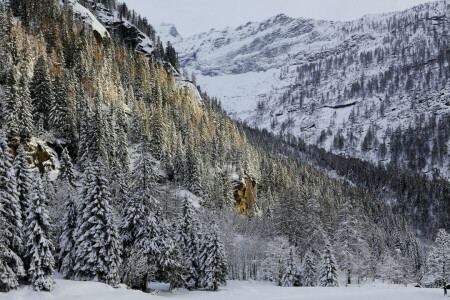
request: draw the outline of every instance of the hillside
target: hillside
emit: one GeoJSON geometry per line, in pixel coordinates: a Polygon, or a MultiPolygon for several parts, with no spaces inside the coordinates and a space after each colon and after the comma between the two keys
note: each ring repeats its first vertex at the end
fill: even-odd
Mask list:
{"type": "MultiPolygon", "coordinates": [[[[450,108],[448,27],[450,4],[446,1],[440,0],[415,7],[405,11],[378,15],[368,15],[352,22],[320,21],[279,15],[261,22],[248,23],[239,27],[207,32],[189,37],[167,37],[179,52],[181,66],[194,73],[199,84],[212,95],[220,98],[223,106],[231,116],[259,128],[264,128],[276,133],[299,137],[309,144],[316,145],[332,152],[373,162],[391,163],[432,176],[437,173],[448,179],[450,175],[449,170],[448,150],[450,141],[448,124],[450,108]]],[[[161,30],[162,40],[167,34],[167,30],[161,30]]]]}
{"type": "MultiPolygon", "coordinates": [[[[165,48],[146,20],[115,1],[38,1],[14,0],[0,5],[0,214],[0,292],[8,292],[27,282],[33,290],[51,292],[55,287],[54,274],[60,273],[66,280],[102,282],[118,289],[121,285],[148,292],[148,282],[166,282],[171,289],[181,288],[216,291],[230,280],[255,280],[268,281],[285,286],[302,285],[336,286],[339,281],[350,283],[380,279],[399,284],[420,280],[431,286],[438,286],[440,278],[433,259],[426,260],[427,253],[438,251],[429,241],[435,237],[439,225],[446,225],[441,217],[422,233],[423,245],[417,238],[409,218],[374,196],[370,191],[312,165],[297,155],[288,155],[271,146],[280,144],[280,140],[259,130],[251,134],[228,116],[216,99],[210,97],[179,73],[176,51],[169,43],[165,48]],[[299,278],[300,268],[311,275],[299,278]]],[[[445,188],[425,180],[420,184],[428,184],[440,194],[445,188]]],[[[390,200],[402,202],[401,208],[410,210],[395,193],[390,200]]]]}

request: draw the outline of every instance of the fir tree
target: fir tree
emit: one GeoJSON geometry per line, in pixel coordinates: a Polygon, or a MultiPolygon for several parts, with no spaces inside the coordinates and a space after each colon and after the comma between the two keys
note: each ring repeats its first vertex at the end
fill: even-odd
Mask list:
{"type": "Polygon", "coordinates": [[[217,291],[220,284],[225,286],[228,273],[228,268],[223,246],[214,228],[210,233],[203,235],[201,242],[200,240],[199,256],[200,287],[213,291],[217,291]]]}
{"type": "Polygon", "coordinates": [[[445,231],[445,229],[439,229],[434,245],[428,255],[427,261],[428,269],[428,276],[442,284],[444,286],[448,284],[450,273],[450,234],[445,231]]]}
{"type": "Polygon", "coordinates": [[[3,241],[1,242],[5,259],[1,264],[1,268],[0,279],[2,282],[0,289],[7,291],[18,287],[18,279],[25,274],[22,261],[20,257],[22,250],[23,232],[22,213],[20,209],[20,205],[17,192],[13,166],[12,165],[12,156],[3,131],[0,134],[0,222],[3,223],[1,229],[3,233],[3,241]]]}
{"type": "Polygon", "coordinates": [[[84,281],[95,280],[109,284],[115,287],[119,285],[119,267],[121,263],[120,252],[121,254],[120,239],[116,225],[114,222],[112,208],[110,205],[110,195],[108,189],[108,183],[105,177],[103,176],[105,167],[99,158],[94,165],[88,167],[82,183],[85,187],[81,194],[81,200],[77,223],[74,262],[74,279],[84,281]]]}
{"type": "Polygon", "coordinates": [[[335,260],[331,245],[328,242],[325,247],[324,252],[322,258],[322,262],[321,266],[319,270],[319,282],[320,286],[327,287],[334,287],[338,286],[337,277],[338,279],[336,260],[335,260]]]}
{"type": "Polygon", "coordinates": [[[301,269],[302,277],[302,285],[305,286],[315,286],[317,283],[317,277],[316,272],[317,274],[316,265],[313,255],[312,255],[311,251],[307,251],[304,257],[301,269]]]}
{"type": "Polygon", "coordinates": [[[301,284],[301,275],[297,266],[294,260],[293,250],[291,248],[288,258],[286,259],[286,263],[283,275],[280,282],[280,286],[287,287],[300,286],[301,284]]]}
{"type": "Polygon", "coordinates": [[[17,185],[17,189],[19,202],[22,213],[23,212],[22,221],[24,224],[26,217],[25,213],[28,209],[30,203],[29,202],[30,197],[32,188],[32,171],[27,160],[27,154],[22,144],[16,149],[16,157],[14,161],[14,166],[17,185]]]}
{"type": "Polygon", "coordinates": [[[52,253],[53,245],[49,238],[49,232],[50,222],[47,207],[48,202],[44,193],[41,179],[39,174],[34,177],[33,190],[30,199],[30,206],[27,212],[26,229],[26,256],[28,264],[28,275],[35,291],[52,291],[54,282],[53,274],[54,270],[54,259],[52,253]]]}
{"type": "Polygon", "coordinates": [[[63,181],[65,181],[72,186],[75,187],[76,183],[76,176],[75,174],[73,165],[69,154],[67,150],[67,148],[64,148],[61,155],[60,166],[58,177],[58,180],[63,181]]]}
{"type": "Polygon", "coordinates": [[[34,69],[32,80],[30,84],[30,89],[32,101],[34,109],[33,113],[36,126],[43,129],[48,129],[48,118],[50,110],[53,104],[53,100],[54,96],[53,94],[52,85],[49,72],[49,68],[45,59],[42,55],[38,59],[34,69]]]}
{"type": "Polygon", "coordinates": [[[18,89],[17,93],[18,97],[16,101],[19,101],[18,108],[18,123],[19,127],[18,132],[20,137],[24,140],[30,139],[34,130],[34,125],[33,120],[31,100],[28,84],[24,75],[22,75],[19,81],[18,89]]]}
{"type": "Polygon", "coordinates": [[[75,232],[77,224],[77,208],[74,196],[69,193],[66,201],[64,206],[65,214],[62,221],[62,231],[59,242],[59,246],[60,250],[58,255],[60,264],[59,267],[59,272],[66,278],[70,278],[73,276],[72,271],[74,267],[74,262],[73,262],[75,250],[75,232]]]}
{"type": "Polygon", "coordinates": [[[190,290],[199,288],[198,254],[199,249],[198,224],[198,220],[192,206],[190,201],[186,196],[181,203],[176,232],[176,240],[184,257],[184,264],[187,268],[187,272],[185,277],[187,286],[190,290]]]}

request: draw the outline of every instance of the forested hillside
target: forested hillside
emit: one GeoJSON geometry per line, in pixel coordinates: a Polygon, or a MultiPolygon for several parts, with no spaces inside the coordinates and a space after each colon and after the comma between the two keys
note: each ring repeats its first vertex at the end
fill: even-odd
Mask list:
{"type": "MultiPolygon", "coordinates": [[[[425,273],[429,284],[438,279],[435,270],[428,268],[422,249],[407,219],[392,212],[387,205],[371,196],[365,189],[331,177],[294,156],[289,156],[252,141],[225,113],[216,99],[209,98],[178,72],[174,51],[170,46],[164,47],[152,36],[150,24],[132,25],[140,16],[125,20],[126,15],[117,15],[123,24],[130,24],[149,35],[148,45],[158,45],[150,53],[125,40],[126,31],[120,32],[102,23],[108,31],[101,34],[100,22],[94,15],[97,6],[85,8],[89,2],[45,0],[39,1],[14,0],[0,6],[0,93],[1,115],[0,154],[0,291],[5,292],[18,287],[20,279],[29,282],[36,291],[47,291],[53,288],[55,270],[71,280],[104,282],[116,287],[122,282],[130,287],[147,291],[147,283],[154,280],[167,282],[174,288],[217,290],[228,279],[251,279],[275,281],[283,285],[336,285],[338,276],[344,276],[348,282],[381,278],[397,283],[420,279],[425,273]],[[302,261],[302,277],[295,264],[302,261]]],[[[109,1],[101,2],[115,14],[121,6],[109,1]]]]}
{"type": "Polygon", "coordinates": [[[224,107],[232,116],[260,129],[264,128],[276,134],[290,135],[334,153],[385,165],[391,163],[397,167],[424,174],[431,178],[436,174],[448,179],[450,167],[448,157],[450,142],[449,128],[450,98],[449,75],[450,65],[449,25],[450,19],[450,5],[448,1],[439,0],[422,4],[404,11],[370,15],[351,21],[318,20],[301,18],[292,18],[282,14],[260,22],[250,22],[237,27],[211,31],[184,38],[173,36],[163,28],[161,34],[167,40],[171,40],[180,53],[180,64],[195,75],[199,83],[212,94],[221,98],[224,107]]]}

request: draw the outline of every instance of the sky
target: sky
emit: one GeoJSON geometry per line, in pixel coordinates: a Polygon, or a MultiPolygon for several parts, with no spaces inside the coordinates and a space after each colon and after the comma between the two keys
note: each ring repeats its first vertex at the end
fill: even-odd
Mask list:
{"type": "Polygon", "coordinates": [[[430,0],[121,0],[127,3],[128,7],[135,10],[140,14],[147,17],[150,23],[156,27],[162,23],[170,23],[175,25],[179,33],[184,37],[199,33],[206,32],[213,28],[217,30],[223,29],[229,26],[236,27],[251,21],[261,21],[281,13],[291,17],[301,17],[328,20],[339,20],[344,21],[356,19],[366,14],[380,13],[403,10],[425,2],[430,2],[430,0]]]}

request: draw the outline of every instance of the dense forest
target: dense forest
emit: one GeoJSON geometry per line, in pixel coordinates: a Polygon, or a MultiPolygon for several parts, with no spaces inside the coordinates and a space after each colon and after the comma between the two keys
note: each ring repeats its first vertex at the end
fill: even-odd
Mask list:
{"type": "MultiPolygon", "coordinates": [[[[4,292],[17,288],[20,280],[30,282],[36,291],[52,291],[55,271],[72,280],[104,282],[116,287],[119,283],[147,291],[149,281],[166,281],[174,288],[216,290],[229,279],[274,281],[284,286],[301,285],[336,286],[338,276],[345,276],[347,282],[369,280],[377,278],[399,283],[426,278],[429,285],[441,279],[432,259],[426,259],[423,248],[411,227],[409,215],[394,209],[370,193],[378,189],[333,178],[312,166],[300,156],[284,154],[278,147],[287,149],[283,141],[259,132],[244,130],[224,113],[218,101],[198,92],[194,85],[181,75],[168,56],[138,54],[120,38],[98,37],[72,10],[71,2],[15,0],[0,6],[0,90],[1,116],[0,155],[0,290],[4,292]]],[[[395,200],[402,201],[406,195],[390,185],[395,200]]],[[[138,23],[143,19],[128,11],[122,16],[138,23]]],[[[434,230],[424,232],[426,238],[434,238],[434,230]]],[[[150,30],[148,23],[141,21],[140,29],[150,30]]],[[[120,10],[120,4],[102,1],[120,10]]],[[[294,152],[300,144],[292,144],[289,151],[294,152]]],[[[449,227],[444,219],[435,225],[449,227]]],[[[436,189],[444,194],[447,185],[436,189]]],[[[325,166],[330,166],[335,160],[329,159],[325,166]]]]}

